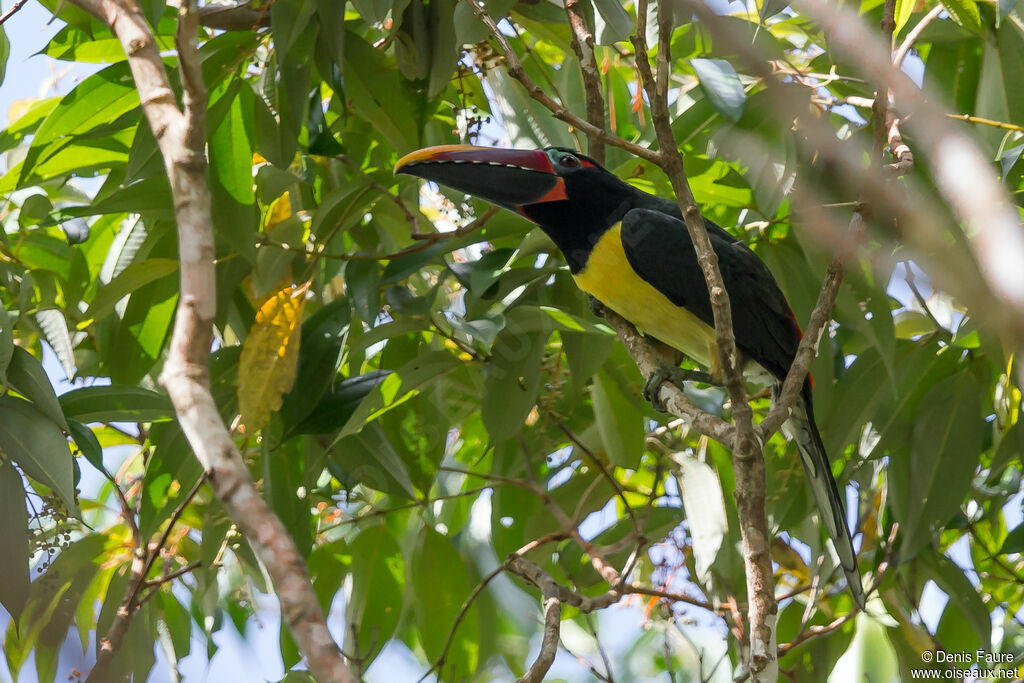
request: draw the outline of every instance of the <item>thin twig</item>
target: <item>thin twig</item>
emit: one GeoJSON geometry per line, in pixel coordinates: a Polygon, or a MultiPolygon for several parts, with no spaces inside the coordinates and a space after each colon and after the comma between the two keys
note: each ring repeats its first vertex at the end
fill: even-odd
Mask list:
{"type": "Polygon", "coordinates": [[[10,18],[22,8],[22,6],[26,4],[27,0],[17,0],[13,6],[6,12],[0,17],[0,25],[2,25],[10,18]]]}
{"type": "Polygon", "coordinates": [[[834,631],[840,628],[859,613],[859,609],[856,608],[826,625],[815,625],[811,626],[802,632],[791,641],[780,646],[778,650],[780,658],[799,645],[811,639],[825,635],[834,631]]]}
{"type": "Polygon", "coordinates": [[[440,654],[429,669],[418,679],[417,683],[421,683],[435,670],[440,670],[444,664],[449,650],[453,642],[458,627],[465,617],[473,603],[492,581],[506,570],[507,566],[503,563],[486,575],[477,585],[463,603],[452,624],[448,636],[440,654]]]}
{"type": "Polygon", "coordinates": [[[416,213],[409,209],[400,195],[391,193],[389,189],[376,181],[371,177],[365,174],[360,166],[347,155],[341,154],[334,157],[349,167],[353,172],[362,176],[362,181],[366,183],[370,188],[377,190],[381,194],[391,199],[404,215],[411,228],[413,238],[415,239],[419,233],[419,222],[416,213]]]}
{"type": "Polygon", "coordinates": [[[526,74],[520,61],[506,38],[482,4],[474,0],[465,0],[477,16],[490,30],[506,62],[506,69],[509,75],[523,85],[530,96],[551,111],[555,117],[602,142],[625,150],[643,159],[654,162],[658,155],[646,147],[620,138],[580,118],[549,96],[526,74]]]}
{"type": "MultiPolygon", "coordinates": [[[[495,206],[490,206],[485,212],[471,222],[452,231],[446,232],[422,233],[415,233],[410,236],[415,240],[423,240],[429,243],[436,242],[440,240],[451,239],[461,237],[471,233],[485,226],[488,221],[500,210],[495,206]]],[[[405,255],[410,252],[406,251],[400,255],[405,255]]]]}
{"type": "Polygon", "coordinates": [[[603,462],[573,434],[564,422],[559,422],[559,428],[572,442],[591,462],[600,472],[604,478],[608,481],[624,506],[625,510],[628,515],[637,534],[641,534],[641,527],[634,511],[625,496],[625,492],[619,482],[605,466],[603,462]]]}
{"type": "Polygon", "coordinates": [[[931,310],[925,298],[920,291],[916,283],[916,278],[909,262],[904,262],[905,275],[904,280],[908,286],[922,310],[935,326],[937,330],[948,334],[948,330],[940,323],[931,310]]]}
{"type": "Polygon", "coordinates": [[[907,34],[894,55],[892,59],[894,66],[898,69],[902,67],[903,60],[911,48],[920,37],[929,24],[938,17],[945,8],[942,3],[937,3],[907,34]]]}
{"type": "Polygon", "coordinates": [[[960,114],[946,113],[946,118],[957,120],[1008,130],[1024,132],[1024,127],[1016,124],[988,119],[966,114],[960,114]]]}
{"type": "Polygon", "coordinates": [[[590,631],[594,639],[596,646],[605,668],[605,675],[601,677],[595,668],[593,671],[594,675],[608,683],[614,683],[613,672],[609,656],[600,641],[597,631],[590,614],[584,614],[585,620],[590,631]]]}

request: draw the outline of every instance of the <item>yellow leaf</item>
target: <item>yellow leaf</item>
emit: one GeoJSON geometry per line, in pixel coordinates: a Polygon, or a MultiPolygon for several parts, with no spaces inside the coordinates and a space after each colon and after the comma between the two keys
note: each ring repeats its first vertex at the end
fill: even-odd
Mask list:
{"type": "Polygon", "coordinates": [[[271,413],[280,408],[284,394],[292,388],[296,375],[300,338],[300,326],[306,293],[310,286],[310,281],[298,286],[288,285],[278,290],[264,301],[256,315],[256,320],[247,337],[242,349],[239,368],[238,398],[242,419],[250,432],[262,428],[269,422],[271,413]]]}
{"type": "Polygon", "coordinates": [[[267,212],[266,217],[264,231],[268,233],[278,224],[290,217],[292,213],[290,198],[290,193],[287,191],[272,202],[267,212]]]}

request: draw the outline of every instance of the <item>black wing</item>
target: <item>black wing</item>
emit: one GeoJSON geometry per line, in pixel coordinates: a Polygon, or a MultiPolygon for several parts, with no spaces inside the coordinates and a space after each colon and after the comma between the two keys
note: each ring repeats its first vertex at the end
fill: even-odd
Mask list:
{"type": "MultiPolygon", "coordinates": [[[[705,221],[712,246],[718,257],[720,270],[730,298],[734,329],[738,348],[745,357],[760,364],[780,380],[784,378],[795,355],[800,338],[800,332],[788,303],[768,268],[751,250],[712,222],[705,221]]],[[[627,212],[622,221],[621,238],[628,261],[638,275],[661,292],[675,304],[685,308],[712,327],[713,317],[707,286],[685,223],[680,219],[655,210],[637,208],[627,212]]]]}

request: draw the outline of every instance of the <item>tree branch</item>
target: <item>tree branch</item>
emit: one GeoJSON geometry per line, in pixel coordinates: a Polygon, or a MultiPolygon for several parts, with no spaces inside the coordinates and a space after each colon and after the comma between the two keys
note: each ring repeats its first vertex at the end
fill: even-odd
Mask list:
{"type": "MultiPolygon", "coordinates": [[[[732,425],[718,417],[700,409],[685,393],[672,383],[666,382],[661,385],[658,396],[669,412],[685,420],[701,433],[714,438],[721,443],[732,443],[734,429],[732,425]]],[[[642,375],[649,376],[659,368],[660,361],[657,351],[644,337],[637,332],[633,325],[610,309],[605,309],[604,314],[606,322],[616,333],[637,365],[642,375]]]]}
{"type": "Polygon", "coordinates": [[[907,34],[891,60],[897,69],[901,69],[904,58],[911,48],[931,22],[938,17],[945,8],[942,3],[937,3],[907,34]]]}
{"type": "Polygon", "coordinates": [[[253,9],[250,2],[243,2],[236,4],[221,2],[211,2],[199,8],[199,23],[205,27],[215,29],[229,31],[250,31],[258,28],[269,27],[271,18],[269,4],[260,9],[253,9]]]}
{"type": "MultiPolygon", "coordinates": [[[[594,35],[588,26],[579,0],[566,0],[565,9],[572,32],[572,47],[576,54],[580,64],[584,86],[587,110],[587,121],[599,130],[605,130],[605,111],[600,72],[597,65],[594,48],[594,35]]],[[[603,165],[605,161],[604,144],[596,132],[587,132],[588,142],[587,153],[599,163],[603,165]]]]}
{"type": "Polygon", "coordinates": [[[651,107],[652,120],[659,142],[659,165],[670,179],[708,287],[713,314],[718,364],[732,404],[734,430],[730,441],[724,442],[731,450],[736,482],[735,497],[740,521],[747,585],[751,641],[749,668],[755,681],[777,679],[776,638],[775,622],[778,609],[774,597],[774,581],[769,550],[769,533],[765,509],[766,472],[759,438],[753,427],[753,412],[746,397],[735,339],[729,297],[709,238],[684,172],[683,162],[672,133],[667,97],[672,22],[670,3],[658,2],[659,39],[656,76],[652,74],[646,44],[647,0],[637,0],[637,29],[632,38],[636,53],[636,64],[651,107]]]}
{"type": "Polygon", "coordinates": [[[2,25],[22,8],[26,4],[27,0],[17,0],[11,8],[0,17],[0,25],[2,25]]]}
{"type": "Polygon", "coordinates": [[[179,24],[176,40],[182,76],[184,111],[178,109],[156,42],[142,12],[134,0],[72,0],[108,24],[123,45],[142,104],[142,108],[162,154],[172,190],[179,237],[181,292],[170,349],[160,380],[172,400],[182,428],[196,456],[208,474],[213,490],[269,571],[281,603],[282,614],[313,673],[321,683],[356,683],[329,633],[304,562],[290,534],[257,491],[247,469],[217,409],[210,391],[208,361],[212,342],[215,307],[214,252],[210,195],[206,180],[207,171],[205,117],[207,98],[201,75],[197,45],[198,12],[194,0],[184,0],[179,11],[179,24]]]}

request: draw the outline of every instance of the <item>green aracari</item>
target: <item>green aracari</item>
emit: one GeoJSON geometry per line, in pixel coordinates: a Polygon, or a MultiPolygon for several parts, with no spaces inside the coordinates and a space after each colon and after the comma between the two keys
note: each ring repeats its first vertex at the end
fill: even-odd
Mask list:
{"type": "MultiPolygon", "coordinates": [[[[561,251],[579,288],[633,324],[639,331],[673,348],[720,377],[712,309],[707,285],[677,202],[635,189],[585,155],[559,146],[532,151],[460,145],[442,145],[419,150],[400,158],[393,171],[416,176],[466,193],[518,213],[541,228],[561,251]]],[[[790,305],[764,262],[742,242],[711,221],[704,220],[730,300],[735,337],[745,379],[778,390],[796,354],[802,333],[790,305]]],[[[863,609],[865,598],[842,497],[814,418],[812,398],[813,379],[808,374],[799,397],[783,430],[796,444],[825,528],[835,549],[855,601],[863,609]]],[[[657,397],[662,375],[649,381],[645,395],[657,397]]]]}

